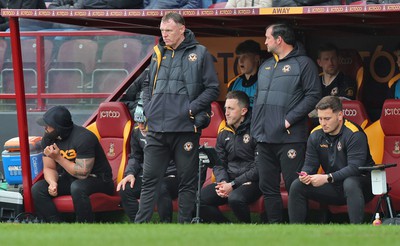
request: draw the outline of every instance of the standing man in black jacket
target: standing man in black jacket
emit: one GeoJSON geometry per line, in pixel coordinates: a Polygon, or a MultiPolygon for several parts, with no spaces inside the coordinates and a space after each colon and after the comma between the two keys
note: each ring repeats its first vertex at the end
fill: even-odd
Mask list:
{"type": "Polygon", "coordinates": [[[249,111],[250,100],[246,93],[241,91],[231,91],[227,93],[225,105],[226,126],[222,129],[218,135],[216,146],[216,150],[221,162],[216,164],[213,169],[214,174],[217,182],[204,187],[201,192],[201,218],[206,222],[224,223],[229,221],[221,212],[217,206],[228,203],[238,220],[243,223],[251,223],[250,211],[248,205],[256,200],[260,197],[261,193],[258,186],[258,172],[255,163],[255,156],[256,142],[250,136],[250,127],[251,115],[249,111]]]}
{"type": "Polygon", "coordinates": [[[316,127],[311,134],[308,140],[306,157],[304,166],[299,174],[299,178],[293,182],[289,195],[289,202],[288,206],[290,223],[305,223],[307,212],[308,199],[318,201],[326,204],[343,205],[347,204],[350,221],[352,223],[358,224],[363,222],[365,202],[371,200],[373,196],[371,189],[370,172],[364,173],[360,172],[358,168],[366,166],[373,166],[374,162],[370,154],[367,138],[361,127],[343,118],[342,105],[340,99],[335,96],[326,96],[316,105],[320,126],[316,127]],[[316,173],[321,165],[325,173],[321,174],[316,173]]]}
{"type": "MultiPolygon", "coordinates": [[[[141,187],[142,186],[143,166],[144,153],[143,150],[145,148],[146,144],[147,127],[146,118],[143,113],[142,100],[139,100],[134,115],[134,120],[137,125],[132,132],[131,137],[131,153],[129,157],[128,164],[124,173],[124,178],[117,184],[117,190],[121,197],[121,202],[125,212],[129,218],[130,222],[134,222],[136,215],[138,211],[141,187]]],[[[157,208],[161,223],[172,223],[173,207],[172,200],[178,196],[178,185],[176,169],[173,159],[171,160],[160,186],[160,189],[157,193],[157,208]]]]}
{"type": "Polygon", "coordinates": [[[310,58],[306,56],[305,51],[300,44],[296,42],[293,29],[286,24],[273,24],[266,28],[266,44],[268,52],[272,53],[273,57],[264,62],[259,69],[258,78],[258,86],[253,107],[253,113],[251,129],[252,135],[257,140],[257,150],[259,155],[256,161],[260,178],[260,189],[264,196],[267,218],[270,223],[281,223],[283,206],[280,190],[281,171],[288,191],[291,184],[297,177],[296,171],[300,170],[304,162],[305,148],[308,135],[308,113],[311,112],[320,98],[321,92],[317,66],[310,58]]]}
{"type": "Polygon", "coordinates": [[[195,202],[198,164],[199,160],[199,148],[200,130],[209,125],[211,109],[211,102],[217,100],[219,93],[219,83],[212,59],[206,48],[198,43],[190,30],[186,29],[184,19],[180,14],[169,12],[161,20],[160,29],[162,36],[158,45],[154,47],[154,52],[149,69],[149,80],[144,82],[143,89],[144,109],[148,122],[147,145],[144,150],[143,180],[139,210],[134,222],[139,223],[149,222],[152,216],[154,205],[154,194],[167,168],[171,158],[175,159],[179,183],[179,195],[178,200],[179,206],[178,223],[190,223],[195,202]]]}

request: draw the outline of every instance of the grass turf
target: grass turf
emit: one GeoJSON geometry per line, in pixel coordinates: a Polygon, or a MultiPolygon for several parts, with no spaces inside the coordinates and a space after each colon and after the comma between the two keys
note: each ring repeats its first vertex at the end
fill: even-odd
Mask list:
{"type": "Polygon", "coordinates": [[[26,224],[0,223],[0,242],[1,246],[16,245],[52,245],[56,246],[61,245],[73,246],[78,245],[184,245],[242,245],[278,245],[282,246],[289,245],[336,245],[397,245],[399,238],[399,226],[373,226],[368,224],[360,225],[343,225],[335,224],[319,225],[315,224],[309,225],[280,225],[254,224],[250,225],[236,224],[189,224],[185,225],[173,224],[56,224],[26,224]]]}

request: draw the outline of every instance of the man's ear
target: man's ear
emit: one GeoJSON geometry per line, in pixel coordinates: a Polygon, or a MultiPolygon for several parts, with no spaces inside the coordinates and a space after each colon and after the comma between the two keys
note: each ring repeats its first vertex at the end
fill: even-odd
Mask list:
{"type": "Polygon", "coordinates": [[[343,120],[343,111],[339,111],[338,116],[339,120],[343,120]]]}
{"type": "Polygon", "coordinates": [[[242,110],[241,114],[242,116],[246,115],[247,111],[248,113],[248,108],[242,108],[241,112],[242,110]]]}
{"type": "Polygon", "coordinates": [[[321,63],[321,59],[318,58],[317,60],[317,64],[321,67],[322,67],[321,63]]]}

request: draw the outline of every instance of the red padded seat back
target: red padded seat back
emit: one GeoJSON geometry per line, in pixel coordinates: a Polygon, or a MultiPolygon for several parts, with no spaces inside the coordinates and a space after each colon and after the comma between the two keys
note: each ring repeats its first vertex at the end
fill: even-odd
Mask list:
{"type": "Polygon", "coordinates": [[[343,109],[343,114],[345,118],[359,125],[364,129],[365,129],[365,127],[369,125],[370,121],[365,109],[364,105],[359,101],[355,100],[344,100],[342,101],[343,109]]]}
{"type": "Polygon", "coordinates": [[[139,62],[141,61],[142,57],[141,55],[143,47],[142,43],[139,40],[130,38],[123,38],[111,41],[105,45],[103,51],[102,55],[101,62],[114,63],[123,63],[127,64],[126,68],[132,69],[136,67],[139,62]]]}
{"type": "Polygon", "coordinates": [[[92,72],[95,66],[98,47],[98,45],[95,41],[88,39],[75,39],[73,40],[69,40],[62,43],[59,49],[57,57],[57,62],[70,63],[82,63],[84,72],[88,73],[92,72]]]}
{"type": "Polygon", "coordinates": [[[220,105],[216,102],[212,102],[211,107],[211,119],[210,123],[208,127],[202,130],[202,133],[200,139],[200,145],[213,146],[215,146],[219,128],[222,122],[225,120],[224,113],[220,105]]]}
{"type": "Polygon", "coordinates": [[[125,104],[121,102],[106,102],[100,104],[96,121],[96,125],[99,137],[99,140],[105,152],[113,171],[113,178],[115,182],[123,177],[120,169],[122,164],[124,169],[130,149],[130,132],[132,128],[132,122],[131,115],[125,104]]]}
{"type": "MultiPolygon", "coordinates": [[[[383,106],[380,121],[381,126],[384,133],[384,147],[383,158],[382,163],[386,164],[397,163],[397,166],[386,170],[387,181],[391,188],[390,195],[395,198],[400,199],[400,100],[390,99],[385,101],[383,106]]],[[[399,203],[397,207],[400,207],[399,203]]]]}

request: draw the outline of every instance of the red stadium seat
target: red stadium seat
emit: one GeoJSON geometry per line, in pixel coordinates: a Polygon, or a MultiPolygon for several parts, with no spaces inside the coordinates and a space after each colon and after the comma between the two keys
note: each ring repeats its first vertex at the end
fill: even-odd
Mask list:
{"type": "Polygon", "coordinates": [[[97,63],[92,75],[91,82],[88,87],[92,92],[108,93],[113,91],[129,74],[139,63],[142,59],[143,44],[139,40],[131,38],[122,38],[111,41],[105,45],[102,53],[101,62],[97,63]]]}
{"type": "Polygon", "coordinates": [[[221,107],[217,102],[213,102],[211,105],[211,121],[208,127],[202,130],[201,136],[200,139],[200,145],[210,146],[215,147],[217,137],[219,130],[225,119],[224,113],[221,107]]]}
{"type": "Polygon", "coordinates": [[[0,69],[4,68],[3,67],[4,59],[5,59],[5,55],[7,48],[7,43],[4,39],[0,39],[0,69]]]}
{"type": "Polygon", "coordinates": [[[357,50],[353,49],[341,49],[343,50],[339,50],[339,69],[346,75],[356,80],[357,84],[357,90],[356,99],[361,101],[362,97],[362,91],[364,79],[364,67],[362,59],[357,50]]]}
{"type": "Polygon", "coordinates": [[[342,101],[343,109],[343,114],[345,118],[359,125],[364,129],[370,124],[370,121],[365,109],[364,105],[359,101],[355,100],[344,100],[342,101]]]}
{"type": "MultiPolygon", "coordinates": [[[[37,48],[36,39],[21,39],[21,48],[23,63],[23,70],[25,89],[26,93],[37,93],[37,66],[36,62],[37,56],[37,48]]],[[[1,73],[3,82],[3,93],[15,93],[14,82],[14,78],[13,67],[12,62],[7,62],[2,65],[2,69],[1,73]]],[[[44,42],[45,58],[44,56],[45,68],[45,72],[50,64],[53,47],[53,42],[46,39],[44,42]]],[[[1,48],[1,42],[0,45],[1,48]]]]}
{"type": "MultiPolygon", "coordinates": [[[[391,189],[389,194],[392,199],[393,207],[394,211],[400,211],[400,100],[389,99],[384,102],[380,119],[369,126],[365,129],[368,139],[371,154],[376,164],[387,164],[396,163],[397,167],[386,169],[387,183],[391,189]]],[[[367,204],[365,210],[368,213],[374,214],[377,197],[375,197],[372,201],[367,204]]],[[[330,211],[333,213],[343,213],[347,211],[346,206],[329,206],[330,211]]]]}
{"type": "MultiPolygon", "coordinates": [[[[47,93],[74,93],[78,94],[84,92],[84,85],[89,83],[95,65],[98,46],[95,41],[88,39],[76,39],[67,41],[66,41],[60,45],[57,57],[57,61],[50,64],[50,68],[47,73],[47,93]]],[[[74,99],[48,99],[48,103],[53,104],[74,104],[85,101],[74,99]]]]}
{"type": "MultiPolygon", "coordinates": [[[[116,187],[117,183],[123,178],[123,174],[128,160],[128,155],[130,152],[130,139],[133,122],[130,113],[125,104],[118,102],[107,102],[100,104],[96,121],[87,127],[90,130],[95,133],[99,140],[107,157],[112,169],[114,182],[116,187]],[[109,112],[114,112],[120,117],[103,117],[109,112]]],[[[97,212],[121,210],[120,203],[120,197],[116,191],[112,196],[102,193],[96,193],[91,195],[90,198],[93,212],[97,212]]],[[[53,199],[59,212],[74,212],[74,208],[71,196],[61,196],[53,199]]]]}
{"type": "MultiPolygon", "coordinates": [[[[396,163],[398,167],[391,168],[386,170],[387,176],[387,182],[391,188],[390,195],[392,199],[395,211],[400,211],[400,100],[388,99],[384,103],[381,116],[379,121],[383,134],[383,141],[379,143],[379,145],[373,147],[378,147],[383,148],[382,157],[380,161],[378,156],[374,158],[377,164],[385,164],[396,163]]],[[[380,140],[379,138],[375,139],[371,139],[369,143],[372,141],[376,142],[380,140]]]]}

